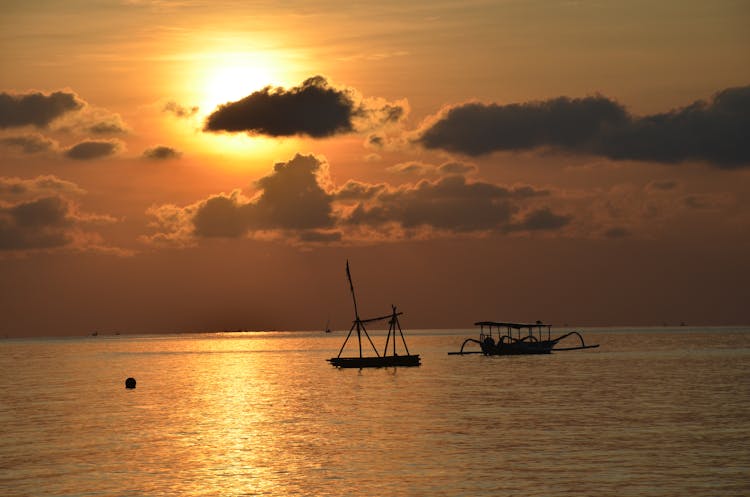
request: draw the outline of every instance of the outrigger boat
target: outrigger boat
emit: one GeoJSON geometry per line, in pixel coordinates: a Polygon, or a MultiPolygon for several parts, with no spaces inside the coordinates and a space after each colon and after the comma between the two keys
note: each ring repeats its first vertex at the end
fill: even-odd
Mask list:
{"type": "Polygon", "coordinates": [[[464,341],[459,352],[449,352],[449,355],[477,354],[492,355],[516,355],[549,354],[555,351],[566,351],[596,348],[600,345],[586,345],[581,334],[577,331],[571,331],[555,338],[551,338],[551,325],[538,321],[534,324],[510,323],[486,321],[479,321],[474,326],[480,326],[479,340],[471,338],[464,341]],[[577,336],[580,341],[580,345],[567,347],[557,347],[559,342],[573,336],[577,336]],[[464,351],[465,346],[470,343],[474,343],[480,345],[481,351],[464,351]],[[496,339],[492,329],[496,329],[496,339]],[[546,338],[544,332],[546,327],[546,338]]]}
{"type": "Polygon", "coordinates": [[[341,368],[369,368],[401,366],[407,367],[420,365],[420,355],[410,355],[398,318],[403,312],[397,312],[396,306],[392,306],[392,313],[388,315],[374,318],[364,319],[359,318],[356,298],[350,272],[348,260],[347,259],[346,270],[354,306],[355,318],[347,336],[337,356],[327,360],[334,366],[341,368]],[[365,324],[389,319],[389,329],[382,356],[378,351],[366,330],[365,324]],[[357,334],[359,357],[340,357],[355,328],[357,334]],[[362,337],[363,333],[372,348],[376,356],[363,356],[362,349],[362,337]],[[398,355],[396,349],[396,329],[398,329],[406,355],[398,355]],[[391,355],[386,355],[392,339],[392,346],[391,355]]]}

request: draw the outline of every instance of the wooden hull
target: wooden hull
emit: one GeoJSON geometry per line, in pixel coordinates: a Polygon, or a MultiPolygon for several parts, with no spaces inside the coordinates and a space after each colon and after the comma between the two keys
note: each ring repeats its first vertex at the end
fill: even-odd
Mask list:
{"type": "Polygon", "coordinates": [[[502,343],[498,345],[493,345],[485,343],[481,343],[482,352],[486,355],[525,355],[548,354],[552,352],[555,342],[551,341],[531,342],[518,341],[510,343],[502,343]]]}
{"type": "Polygon", "coordinates": [[[401,367],[407,367],[420,366],[420,355],[397,355],[395,356],[373,357],[339,357],[327,359],[333,366],[341,368],[369,368],[392,367],[398,366],[401,367]]]}

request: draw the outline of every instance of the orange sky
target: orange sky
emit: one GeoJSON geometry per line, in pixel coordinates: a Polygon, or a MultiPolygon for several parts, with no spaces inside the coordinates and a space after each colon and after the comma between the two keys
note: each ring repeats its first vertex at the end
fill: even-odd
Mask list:
{"type": "Polygon", "coordinates": [[[253,329],[318,329],[330,314],[334,327],[347,328],[351,318],[343,263],[350,258],[364,314],[384,314],[392,303],[404,311],[404,327],[468,328],[477,320],[535,321],[575,325],[748,324],[750,229],[750,9],[741,2],[484,2],[284,2],[135,0],[71,1],[4,1],[0,10],[0,336],[253,329]]]}

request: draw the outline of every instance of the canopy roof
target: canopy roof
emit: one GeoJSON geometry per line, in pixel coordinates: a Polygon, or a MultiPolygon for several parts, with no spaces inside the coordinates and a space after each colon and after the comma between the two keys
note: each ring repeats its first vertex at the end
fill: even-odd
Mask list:
{"type": "Polygon", "coordinates": [[[485,321],[475,322],[475,326],[486,326],[503,327],[516,329],[529,328],[540,327],[545,326],[549,327],[551,325],[540,322],[533,324],[513,323],[501,322],[485,321]]]}

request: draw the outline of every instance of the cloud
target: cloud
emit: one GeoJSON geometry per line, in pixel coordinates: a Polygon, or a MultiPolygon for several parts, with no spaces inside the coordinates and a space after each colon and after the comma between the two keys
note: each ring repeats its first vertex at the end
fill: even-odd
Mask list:
{"type": "Polygon", "coordinates": [[[130,133],[130,129],[119,114],[108,110],[104,108],[96,107],[83,102],[84,106],[79,112],[68,114],[55,121],[53,130],[59,132],[101,136],[114,135],[122,135],[130,133]]]}
{"type": "Polygon", "coordinates": [[[259,223],[260,227],[295,229],[311,229],[332,227],[331,207],[332,195],[323,188],[330,184],[328,165],[323,159],[310,155],[297,155],[287,163],[277,163],[272,174],[260,179],[256,185],[263,190],[257,201],[259,223]]]}
{"type": "Polygon", "coordinates": [[[181,157],[182,153],[173,148],[166,146],[159,145],[155,147],[147,149],[143,152],[143,157],[149,159],[158,160],[162,160],[173,159],[181,157]]]}
{"type": "Polygon", "coordinates": [[[207,119],[203,130],[211,132],[246,132],[252,134],[280,137],[299,135],[321,138],[368,129],[396,122],[403,118],[408,110],[405,102],[391,103],[381,99],[362,99],[354,89],[333,87],[323,76],[316,76],[306,80],[299,86],[289,89],[266,87],[238,101],[220,105],[207,119]]]}
{"type": "Polygon", "coordinates": [[[439,165],[437,169],[440,174],[461,174],[461,175],[470,173],[474,172],[478,169],[475,165],[454,161],[450,161],[439,165]]]}
{"type": "Polygon", "coordinates": [[[100,141],[92,140],[87,140],[79,143],[65,150],[64,155],[69,158],[79,160],[90,160],[105,157],[116,154],[122,147],[121,142],[109,140],[100,141]]]}
{"type": "Polygon", "coordinates": [[[285,231],[304,239],[321,241],[326,237],[332,239],[333,235],[324,231],[333,227],[332,206],[333,196],[323,188],[329,184],[327,163],[321,158],[310,155],[297,155],[289,161],[275,164],[273,172],[257,181],[258,193],[252,198],[246,197],[238,190],[225,194],[218,194],[185,207],[170,205],[153,207],[146,212],[156,220],[152,225],[160,231],[154,235],[147,239],[157,243],[190,244],[192,240],[202,238],[239,238],[265,231],[285,231]]]}
{"type": "Polygon", "coordinates": [[[699,101],[670,112],[634,117],[620,104],[603,96],[594,96],[574,99],[562,97],[544,101],[503,105],[472,102],[447,108],[425,122],[417,132],[416,141],[427,148],[440,149],[476,156],[499,151],[518,151],[547,147],[568,152],[599,155],[616,160],[634,160],[673,163],[685,161],[705,161],[717,167],[728,169],[750,166],[750,86],[721,90],[709,102],[699,101]]]}
{"type": "Polygon", "coordinates": [[[114,114],[107,117],[99,119],[86,127],[86,131],[96,135],[126,134],[130,131],[118,114],[114,114]]]}
{"type": "MultiPolygon", "coordinates": [[[[342,221],[346,224],[364,226],[382,226],[394,223],[405,229],[426,228],[454,232],[495,231],[509,231],[509,227],[514,226],[514,216],[519,212],[521,203],[525,200],[548,195],[547,190],[537,190],[530,187],[522,187],[511,189],[490,183],[478,182],[467,182],[463,176],[453,175],[434,181],[423,180],[415,185],[409,185],[383,190],[357,204],[342,221]]],[[[520,229],[539,229],[534,225],[530,224],[525,227],[518,225],[520,229]]]]}
{"type": "Polygon", "coordinates": [[[510,224],[506,229],[509,231],[546,231],[557,230],[567,225],[571,222],[572,217],[567,215],[560,215],[553,213],[548,207],[544,207],[531,211],[525,215],[521,222],[510,224]]]}
{"type": "Polygon", "coordinates": [[[300,232],[298,237],[300,242],[315,243],[327,243],[338,242],[342,240],[342,231],[331,231],[309,230],[300,232]]]}
{"type": "Polygon", "coordinates": [[[97,224],[115,222],[110,216],[93,215],[81,213],[72,202],[59,195],[51,195],[9,204],[0,203],[0,252],[21,252],[38,250],[65,249],[104,251],[124,255],[124,251],[104,245],[99,235],[85,230],[84,226],[92,223],[97,224]]]}
{"type": "Polygon", "coordinates": [[[25,154],[33,154],[58,151],[59,147],[58,143],[51,139],[38,134],[28,134],[22,135],[0,137],[0,143],[4,146],[18,149],[25,154]]]}
{"type": "Polygon", "coordinates": [[[80,195],[86,192],[73,182],[60,179],[53,175],[47,175],[38,177],[31,179],[23,179],[16,177],[0,177],[0,199],[4,195],[20,196],[25,195],[35,196],[35,195],[55,193],[80,195]]]}
{"type": "Polygon", "coordinates": [[[73,223],[70,217],[69,206],[61,197],[48,197],[20,203],[7,207],[0,207],[0,250],[17,250],[51,248],[64,246],[72,242],[68,229],[73,223]]]}
{"type": "Polygon", "coordinates": [[[463,175],[474,172],[478,169],[475,165],[454,161],[446,162],[437,166],[419,161],[409,161],[397,164],[387,168],[388,171],[397,174],[407,176],[433,176],[456,175],[463,175]]]}
{"type": "Polygon", "coordinates": [[[162,111],[170,113],[180,118],[188,118],[193,116],[199,111],[199,107],[196,106],[188,107],[183,106],[173,101],[169,101],[163,106],[162,111]]]}
{"type": "Polygon", "coordinates": [[[46,94],[39,92],[33,92],[22,94],[13,94],[5,92],[0,92],[0,129],[5,128],[30,125],[38,127],[45,127],[53,121],[67,113],[79,110],[85,105],[73,92],[56,91],[50,94],[46,94]]]}
{"type": "Polygon", "coordinates": [[[724,193],[724,194],[715,193],[711,194],[707,193],[695,193],[687,195],[682,198],[682,203],[687,207],[691,209],[704,210],[719,210],[724,209],[734,202],[732,195],[724,193]]]}
{"type": "Polygon", "coordinates": [[[299,154],[289,161],[276,164],[272,173],[255,182],[256,192],[248,196],[238,189],[228,193],[220,193],[186,206],[164,205],[151,207],[147,213],[153,220],[152,226],[157,232],[144,238],[151,243],[187,246],[206,238],[229,238],[284,239],[299,243],[329,243],[347,241],[395,240],[418,236],[430,237],[448,234],[481,235],[490,233],[501,234],[524,231],[554,231],[564,227],[572,220],[570,216],[557,214],[548,206],[540,206],[550,195],[550,191],[526,185],[507,187],[486,182],[470,181],[461,175],[453,174],[435,179],[394,187],[385,183],[373,184],[352,180],[337,188],[331,181],[327,163],[320,157],[299,154]]]}
{"type": "MultiPolygon", "coordinates": [[[[410,147],[409,134],[404,133],[400,128],[401,120],[394,121],[388,126],[382,126],[377,123],[371,124],[372,128],[382,127],[382,129],[367,135],[363,143],[364,148],[376,151],[398,151],[410,147]]],[[[408,103],[403,100],[404,116],[408,111],[408,103]]]]}
{"type": "Polygon", "coordinates": [[[660,192],[670,191],[676,189],[679,185],[678,181],[672,180],[662,180],[660,181],[653,181],[646,185],[646,190],[653,192],[660,192]]]}
{"type": "Polygon", "coordinates": [[[365,141],[365,147],[368,148],[381,149],[385,147],[387,143],[387,139],[385,135],[378,133],[373,133],[368,135],[365,141]]]}
{"type": "Polygon", "coordinates": [[[614,227],[607,229],[604,233],[605,238],[615,239],[626,238],[632,234],[626,229],[622,227],[614,227]]]}
{"type": "Polygon", "coordinates": [[[416,175],[420,176],[434,173],[435,169],[433,165],[428,164],[418,161],[407,161],[409,162],[399,163],[387,168],[388,171],[396,174],[405,175],[416,175]]]}
{"type": "Polygon", "coordinates": [[[561,97],[548,101],[506,105],[470,103],[446,109],[423,129],[418,141],[427,148],[441,148],[470,155],[482,155],[498,150],[519,150],[548,145],[569,148],[583,145],[602,125],[622,123],[627,119],[627,114],[621,106],[601,96],[576,99],[561,97]]]}
{"type": "Polygon", "coordinates": [[[363,200],[372,198],[378,194],[388,189],[387,184],[375,184],[375,185],[359,182],[355,180],[349,180],[340,188],[335,193],[335,198],[338,200],[363,200]]]}

